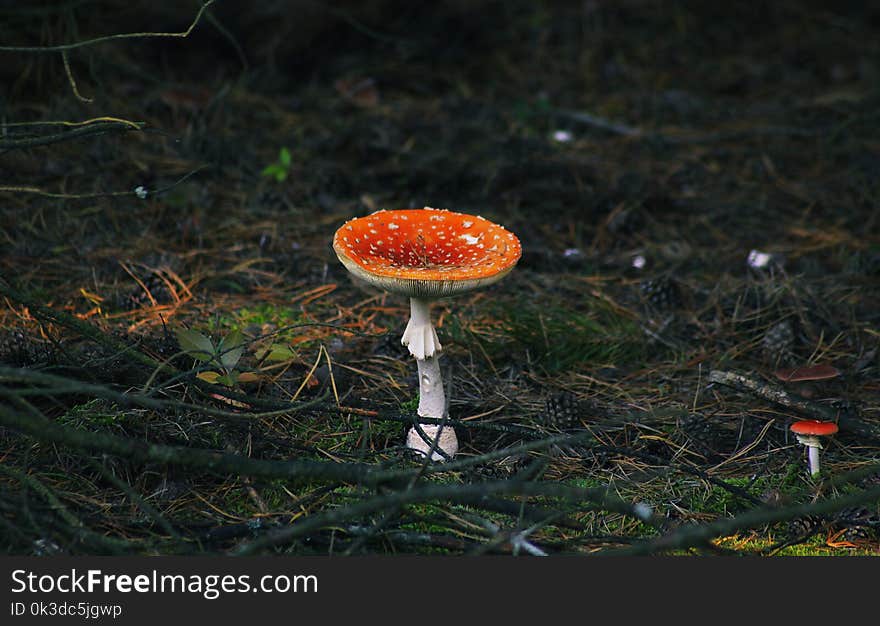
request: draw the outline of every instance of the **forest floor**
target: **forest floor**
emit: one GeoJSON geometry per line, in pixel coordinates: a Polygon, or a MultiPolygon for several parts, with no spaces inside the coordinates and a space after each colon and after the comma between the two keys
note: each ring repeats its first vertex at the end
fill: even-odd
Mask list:
{"type": "MultiPolygon", "coordinates": [[[[778,2],[762,9],[629,1],[612,3],[450,3],[442,8],[313,9],[309,43],[296,44],[288,21],[205,16],[188,39],[119,39],[55,54],[0,50],[0,414],[0,549],[14,554],[377,553],[880,555],[880,130],[880,14],[847,4],[832,11],[801,2],[778,2]],[[432,311],[444,349],[443,370],[461,450],[452,462],[425,464],[402,447],[418,398],[415,363],[399,341],[409,312],[406,299],[357,286],[334,255],[330,240],[343,221],[377,210],[428,206],[482,215],[517,234],[524,248],[519,265],[504,280],[483,290],[434,303],[432,311]],[[834,420],[841,429],[823,445],[821,474],[809,476],[805,451],[788,429],[798,419],[834,420]],[[781,380],[780,370],[818,365],[837,368],[833,378],[810,381],[781,380]],[[199,342],[215,356],[194,359],[199,342]]],[[[127,30],[98,4],[57,16],[4,7],[0,43],[52,45],[127,30]]],[[[156,21],[182,31],[193,14],[156,21]]]]}

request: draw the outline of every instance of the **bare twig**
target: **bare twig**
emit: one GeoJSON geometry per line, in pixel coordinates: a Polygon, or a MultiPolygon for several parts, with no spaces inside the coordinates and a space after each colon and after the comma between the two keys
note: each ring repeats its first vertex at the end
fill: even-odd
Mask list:
{"type": "Polygon", "coordinates": [[[201,6],[189,27],[182,32],[141,32],[113,34],[73,43],[50,46],[0,46],[0,52],[62,52],[94,45],[114,40],[140,38],[185,38],[189,36],[199,22],[203,14],[217,0],[206,0],[201,6]]]}
{"type": "Polygon", "coordinates": [[[127,132],[143,130],[145,124],[138,122],[116,121],[103,121],[95,122],[65,132],[26,138],[7,138],[0,141],[0,150],[4,151],[14,149],[21,149],[53,144],[73,139],[104,134],[112,132],[127,132]]]}
{"type": "Polygon", "coordinates": [[[616,134],[632,137],[642,136],[641,129],[616,122],[611,121],[587,112],[577,111],[557,110],[556,113],[561,116],[576,122],[582,123],[596,128],[616,134]]]}
{"type": "Polygon", "coordinates": [[[75,97],[82,102],[87,103],[92,103],[93,99],[82,96],[79,91],[69,63],[68,51],[64,49],[61,53],[63,64],[68,81],[75,97]]]}

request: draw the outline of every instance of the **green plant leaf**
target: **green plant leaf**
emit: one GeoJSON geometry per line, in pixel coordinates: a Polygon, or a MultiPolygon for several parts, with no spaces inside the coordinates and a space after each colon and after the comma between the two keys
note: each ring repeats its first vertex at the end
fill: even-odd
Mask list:
{"type": "Polygon", "coordinates": [[[181,349],[190,356],[202,362],[209,362],[214,359],[215,351],[213,343],[209,338],[202,334],[192,330],[179,328],[174,330],[181,349]]]}
{"type": "Polygon", "coordinates": [[[236,383],[236,377],[234,373],[230,372],[229,374],[220,376],[217,379],[217,383],[221,384],[228,387],[233,387],[236,383]]]}
{"type": "Polygon", "coordinates": [[[218,349],[220,361],[224,368],[231,370],[236,366],[244,352],[244,345],[245,341],[242,333],[238,330],[233,330],[222,339],[219,344],[218,349]]]}
{"type": "Polygon", "coordinates": [[[291,154],[289,150],[284,146],[280,151],[279,156],[279,163],[285,167],[289,167],[291,163],[291,154]]]}
{"type": "Polygon", "coordinates": [[[275,343],[263,351],[263,356],[261,357],[271,362],[280,362],[287,361],[296,357],[296,354],[288,345],[280,343],[275,343]]]}

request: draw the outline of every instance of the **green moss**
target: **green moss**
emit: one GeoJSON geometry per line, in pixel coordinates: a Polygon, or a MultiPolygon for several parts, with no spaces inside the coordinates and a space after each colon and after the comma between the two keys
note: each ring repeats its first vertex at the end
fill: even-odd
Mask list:
{"type": "Polygon", "coordinates": [[[267,302],[262,302],[253,307],[244,307],[239,309],[226,318],[222,318],[228,327],[234,329],[243,329],[248,326],[255,325],[261,326],[268,324],[281,327],[299,324],[304,321],[300,313],[287,306],[281,306],[267,302]]]}
{"type": "Polygon", "coordinates": [[[107,425],[115,423],[125,418],[125,414],[117,409],[116,405],[106,400],[100,398],[96,398],[70,408],[66,413],[59,417],[59,422],[62,424],[75,427],[87,427],[88,424],[100,424],[107,425]]]}
{"type": "MultiPolygon", "coordinates": [[[[733,487],[737,487],[757,497],[772,490],[779,493],[792,502],[804,501],[812,492],[812,486],[804,481],[803,468],[798,464],[788,464],[783,472],[756,478],[748,477],[728,477],[723,480],[733,487]]],[[[722,515],[736,514],[753,506],[734,493],[717,485],[710,485],[708,489],[703,487],[689,491],[685,499],[686,506],[691,510],[722,515]]]]}
{"type": "Polygon", "coordinates": [[[409,412],[413,412],[417,411],[420,399],[419,395],[417,393],[414,397],[400,404],[401,411],[409,412]]]}
{"type": "Polygon", "coordinates": [[[579,477],[563,482],[572,487],[584,489],[589,489],[604,488],[609,486],[607,482],[591,477],[579,477]]]}
{"type": "MultiPolygon", "coordinates": [[[[868,548],[835,547],[827,544],[825,535],[820,533],[799,544],[783,547],[772,555],[782,556],[876,556],[877,552],[868,548]]],[[[735,535],[718,539],[715,544],[725,548],[733,549],[742,554],[764,554],[781,539],[772,535],[753,535],[745,536],[735,535]]]]}
{"type": "Polygon", "coordinates": [[[525,353],[532,364],[550,374],[587,365],[612,363],[617,366],[625,366],[642,360],[645,355],[645,342],[641,330],[633,320],[623,316],[604,302],[592,299],[577,303],[558,301],[531,302],[522,298],[515,305],[507,304],[490,305],[489,318],[494,320],[481,327],[465,326],[461,318],[453,314],[445,330],[454,341],[463,345],[479,343],[482,349],[491,359],[502,358],[522,360],[525,353]]]}

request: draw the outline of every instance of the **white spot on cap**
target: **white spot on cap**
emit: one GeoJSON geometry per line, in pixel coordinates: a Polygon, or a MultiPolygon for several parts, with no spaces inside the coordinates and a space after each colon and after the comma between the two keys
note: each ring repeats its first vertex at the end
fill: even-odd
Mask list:
{"type": "Polygon", "coordinates": [[[468,244],[472,245],[478,242],[479,238],[469,234],[464,234],[459,236],[459,238],[464,239],[468,244]]]}
{"type": "Polygon", "coordinates": [[[399,225],[393,222],[391,222],[390,224],[389,222],[388,228],[392,230],[395,230],[399,228],[399,225]]]}

